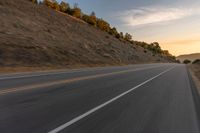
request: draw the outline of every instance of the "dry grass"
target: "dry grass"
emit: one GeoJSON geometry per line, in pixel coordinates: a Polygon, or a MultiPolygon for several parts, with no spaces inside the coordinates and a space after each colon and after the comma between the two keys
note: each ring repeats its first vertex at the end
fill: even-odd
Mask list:
{"type": "Polygon", "coordinates": [[[191,64],[193,65],[189,65],[189,69],[195,82],[198,89],[200,95],[200,64],[191,64]]]}
{"type": "Polygon", "coordinates": [[[90,67],[95,66],[118,65],[129,64],[155,62],[167,62],[172,61],[167,58],[159,55],[154,56],[150,51],[144,52],[144,49],[138,46],[121,41],[112,36],[107,33],[103,32],[98,29],[67,15],[52,10],[43,5],[34,5],[28,0],[0,0],[0,19],[0,30],[0,71],[16,71],[25,69],[26,70],[36,70],[45,68],[76,68],[82,66],[90,67]]]}

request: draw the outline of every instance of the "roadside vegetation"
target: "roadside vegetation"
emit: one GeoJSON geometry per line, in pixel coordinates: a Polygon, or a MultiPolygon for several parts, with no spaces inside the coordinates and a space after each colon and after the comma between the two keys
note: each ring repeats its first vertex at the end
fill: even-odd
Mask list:
{"type": "Polygon", "coordinates": [[[90,25],[95,27],[105,32],[106,32],[115,37],[121,41],[125,41],[135,45],[138,45],[144,48],[145,49],[144,52],[147,50],[151,51],[153,54],[154,55],[158,54],[170,57],[175,60],[175,56],[171,55],[167,50],[162,50],[158,42],[154,42],[149,44],[145,42],[135,41],[133,40],[133,36],[129,33],[125,33],[118,31],[116,27],[113,27],[105,20],[96,16],[95,12],[91,12],[89,15],[82,12],[81,8],[75,2],[74,6],[68,5],[70,4],[63,1],[60,3],[59,3],[55,0],[44,0],[39,2],[36,0],[29,0],[36,4],[40,5],[41,4],[45,5],[50,8],[57,11],[70,15],[78,19],[82,20],[90,25]]]}
{"type": "Polygon", "coordinates": [[[198,59],[194,60],[189,66],[188,64],[189,69],[194,81],[196,84],[197,90],[198,88],[199,96],[200,94],[200,59],[198,59]]]}
{"type": "Polygon", "coordinates": [[[193,61],[192,64],[200,64],[200,59],[197,59],[193,61]]]}
{"type": "Polygon", "coordinates": [[[190,64],[192,62],[190,60],[186,59],[182,62],[185,64],[190,64]]]}

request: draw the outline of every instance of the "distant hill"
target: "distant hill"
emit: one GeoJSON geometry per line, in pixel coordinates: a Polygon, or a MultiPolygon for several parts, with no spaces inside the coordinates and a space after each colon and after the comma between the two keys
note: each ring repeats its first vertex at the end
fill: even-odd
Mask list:
{"type": "Polygon", "coordinates": [[[33,4],[30,0],[0,0],[0,19],[0,30],[0,66],[8,66],[12,67],[21,66],[25,67],[56,66],[69,67],[90,66],[113,65],[122,65],[138,63],[167,62],[174,62],[174,59],[170,56],[152,53],[153,52],[138,45],[136,41],[132,43],[119,39],[97,28],[66,14],[53,10],[42,4],[40,5],[33,4]]]}
{"type": "Polygon", "coordinates": [[[197,59],[200,59],[200,53],[193,53],[195,54],[191,54],[181,55],[176,58],[182,62],[186,59],[193,61],[197,59]]]}

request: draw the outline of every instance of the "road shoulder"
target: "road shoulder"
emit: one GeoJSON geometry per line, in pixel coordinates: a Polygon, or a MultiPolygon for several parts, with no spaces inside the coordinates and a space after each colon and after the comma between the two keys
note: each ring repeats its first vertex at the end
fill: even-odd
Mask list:
{"type": "Polygon", "coordinates": [[[197,88],[199,94],[200,96],[200,65],[196,65],[190,64],[192,65],[188,65],[188,68],[192,78],[197,88]]]}

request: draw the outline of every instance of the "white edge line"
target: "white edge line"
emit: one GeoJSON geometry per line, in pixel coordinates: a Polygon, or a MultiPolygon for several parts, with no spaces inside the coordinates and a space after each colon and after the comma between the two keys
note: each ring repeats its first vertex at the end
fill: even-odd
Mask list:
{"type": "Polygon", "coordinates": [[[171,68],[170,68],[153,77],[136,86],[129,90],[117,96],[102,104],[94,108],[79,116],[60,126],[48,132],[49,133],[57,133],[73,124],[82,119],[85,117],[86,117],[91,114],[100,109],[113,102],[127,94],[136,89],[151,81],[160,76],[173,69],[174,68],[175,68],[175,66],[171,68]]]}

